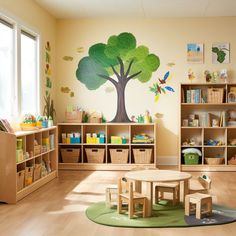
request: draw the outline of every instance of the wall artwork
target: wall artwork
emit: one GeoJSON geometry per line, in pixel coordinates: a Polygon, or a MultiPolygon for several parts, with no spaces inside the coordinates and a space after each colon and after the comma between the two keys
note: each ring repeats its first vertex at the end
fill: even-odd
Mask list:
{"type": "Polygon", "coordinates": [[[61,87],[61,92],[67,94],[69,94],[70,97],[74,97],[74,92],[68,87],[61,87]]]}
{"type": "Polygon", "coordinates": [[[187,46],[187,62],[189,63],[200,64],[204,63],[204,45],[199,43],[188,43],[187,46]]]}
{"type": "Polygon", "coordinates": [[[150,91],[154,93],[155,95],[155,101],[156,103],[159,99],[161,94],[166,94],[166,92],[175,92],[173,88],[170,86],[166,85],[167,81],[169,81],[170,80],[172,76],[171,76],[169,71],[167,71],[164,76],[163,79],[157,79],[160,81],[156,83],[155,82],[151,88],[150,86],[150,91]]]}
{"type": "Polygon", "coordinates": [[[51,74],[50,62],[51,64],[51,54],[50,56],[51,48],[50,43],[48,40],[45,46],[45,59],[46,65],[45,70],[46,84],[45,82],[46,88],[46,96],[48,96],[49,92],[49,91],[52,87],[51,74]]]}
{"type": "Polygon", "coordinates": [[[212,63],[217,64],[222,63],[220,64],[225,64],[230,62],[230,58],[229,53],[230,55],[230,50],[229,43],[213,43],[212,46],[212,63]]]}
{"type": "Polygon", "coordinates": [[[136,39],[132,33],[124,32],[118,35],[113,35],[109,37],[106,43],[96,43],[89,48],[88,55],[84,57],[79,61],[77,70],[76,71],[76,78],[90,90],[95,90],[104,84],[109,81],[117,91],[117,109],[116,114],[112,122],[131,122],[127,114],[125,104],[125,90],[126,86],[131,79],[135,79],[140,82],[144,83],[150,80],[152,76],[152,73],[158,69],[160,65],[160,60],[158,56],[149,52],[149,49],[144,45],[137,46],[136,39]]]}

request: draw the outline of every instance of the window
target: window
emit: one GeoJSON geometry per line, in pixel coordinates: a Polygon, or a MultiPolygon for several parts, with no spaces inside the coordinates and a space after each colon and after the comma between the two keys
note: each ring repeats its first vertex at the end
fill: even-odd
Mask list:
{"type": "Polygon", "coordinates": [[[38,70],[39,66],[38,53],[38,38],[36,34],[32,33],[24,28],[24,30],[18,23],[8,20],[2,19],[0,14],[0,69],[0,118],[3,117],[9,119],[13,119],[26,113],[39,113],[39,101],[38,70]]]}
{"type": "Polygon", "coordinates": [[[26,113],[32,113],[34,114],[38,112],[37,108],[38,106],[37,101],[38,93],[37,82],[36,77],[37,79],[37,43],[36,38],[29,34],[23,31],[21,33],[21,113],[25,114],[26,113]]]}
{"type": "Polygon", "coordinates": [[[0,41],[0,86],[0,117],[11,117],[13,114],[13,108],[15,108],[11,105],[14,104],[15,95],[14,86],[14,35],[13,26],[2,20],[0,20],[0,36],[1,34],[0,41]]]}

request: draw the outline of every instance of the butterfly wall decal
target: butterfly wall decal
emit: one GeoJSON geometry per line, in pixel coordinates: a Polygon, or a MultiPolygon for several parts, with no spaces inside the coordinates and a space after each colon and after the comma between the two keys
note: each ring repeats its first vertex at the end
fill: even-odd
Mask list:
{"type": "Polygon", "coordinates": [[[167,91],[171,92],[175,92],[175,90],[170,86],[166,85],[166,84],[172,77],[169,71],[167,71],[164,76],[163,79],[159,79],[158,77],[158,82],[153,84],[153,85],[154,86],[150,87],[150,91],[154,93],[155,93],[155,101],[156,103],[159,99],[161,94],[166,94],[167,91]]]}

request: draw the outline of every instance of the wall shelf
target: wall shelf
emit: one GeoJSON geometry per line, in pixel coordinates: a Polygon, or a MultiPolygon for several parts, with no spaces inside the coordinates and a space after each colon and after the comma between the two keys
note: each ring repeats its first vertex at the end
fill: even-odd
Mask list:
{"type": "Polygon", "coordinates": [[[57,148],[57,130],[56,126],[48,128],[31,131],[19,131],[14,134],[3,132],[0,131],[0,176],[1,180],[0,191],[0,201],[8,203],[15,203],[19,200],[26,196],[37,189],[53,179],[57,177],[58,173],[57,148]],[[31,158],[24,159],[17,162],[17,142],[22,139],[22,154],[27,152],[32,154],[31,158]],[[36,139],[41,148],[45,140],[48,142],[48,150],[44,152],[36,153],[34,143],[36,139]],[[41,168],[37,175],[37,179],[34,171],[36,170],[36,166],[42,166],[42,162],[49,164],[47,165],[48,169],[44,171],[44,175],[42,175],[41,168]],[[25,180],[26,172],[28,167],[32,168],[32,178],[31,182],[26,184],[25,180]],[[19,173],[20,173],[23,178],[19,179],[19,173]],[[19,189],[19,183],[21,187],[19,189]]]}
{"type": "Polygon", "coordinates": [[[156,167],[156,124],[152,123],[151,124],[129,123],[71,123],[58,123],[58,141],[59,139],[58,151],[59,169],[78,170],[129,170],[134,167],[142,165],[150,167],[156,167]],[[61,151],[62,149],[67,147],[72,149],[76,148],[79,149],[80,157],[78,162],[74,163],[63,163],[61,151]],[[104,148],[104,159],[103,163],[88,163],[88,160],[86,150],[84,150],[88,148],[95,149],[104,148]],[[140,164],[136,164],[134,156],[133,149],[151,149],[151,161],[140,164]],[[128,150],[128,158],[127,163],[113,163],[110,151],[112,149],[122,149],[128,150]],[[105,143],[101,143],[95,144],[86,143],[86,133],[99,133],[101,132],[105,134],[105,143]],[[62,141],[62,133],[68,134],[69,133],[80,133],[81,137],[81,143],[77,144],[64,144],[62,141]],[[132,143],[132,139],[134,135],[144,133],[148,135],[153,139],[153,143],[132,143]],[[127,143],[111,143],[111,136],[116,136],[125,137],[127,143]]]}
{"type": "MultiPolygon", "coordinates": [[[[180,84],[180,96],[181,100],[180,107],[180,115],[181,119],[180,129],[179,168],[183,171],[236,171],[236,165],[229,165],[228,162],[236,153],[236,148],[229,145],[231,139],[236,139],[236,126],[227,126],[227,112],[230,110],[236,110],[236,103],[228,103],[228,94],[230,91],[231,87],[236,87],[236,84],[206,84],[202,83],[196,84],[180,84]],[[199,149],[202,153],[202,154],[197,165],[186,165],[182,152],[183,149],[193,147],[199,149]],[[210,88],[223,91],[223,95],[220,102],[208,103],[208,93],[210,88]],[[218,157],[224,158],[222,164],[213,165],[211,164],[207,164],[205,158],[220,158],[218,157]],[[211,140],[220,141],[220,145],[207,145],[211,140]],[[195,127],[191,127],[192,117],[197,120],[195,127]],[[213,128],[213,119],[217,120],[218,124],[213,128]],[[190,140],[193,141],[192,145],[187,145],[190,140]],[[187,120],[190,126],[185,125],[187,120]],[[202,103],[203,99],[205,103],[202,103]]],[[[218,96],[215,100],[219,101],[218,96]]],[[[216,97],[216,94],[212,95],[216,97]]]]}

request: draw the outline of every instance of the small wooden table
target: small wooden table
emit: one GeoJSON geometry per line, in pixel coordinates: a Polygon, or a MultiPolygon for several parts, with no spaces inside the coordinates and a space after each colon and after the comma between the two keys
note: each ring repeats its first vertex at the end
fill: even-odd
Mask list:
{"type": "Polygon", "coordinates": [[[178,181],[178,182],[182,181],[184,182],[183,189],[183,202],[185,198],[185,197],[188,193],[189,185],[189,180],[192,176],[188,173],[178,171],[164,170],[141,170],[139,171],[131,171],[126,173],[125,176],[128,179],[136,181],[145,182],[147,183],[146,191],[142,193],[145,194],[148,200],[147,207],[147,216],[151,216],[152,214],[153,198],[153,183],[156,182],[171,182],[178,181]]]}

